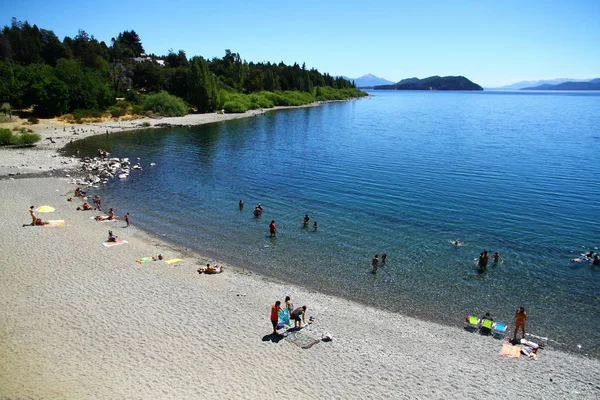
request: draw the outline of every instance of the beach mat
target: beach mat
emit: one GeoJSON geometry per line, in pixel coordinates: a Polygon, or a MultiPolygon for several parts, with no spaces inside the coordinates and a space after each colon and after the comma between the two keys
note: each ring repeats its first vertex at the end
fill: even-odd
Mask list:
{"type": "Polygon", "coordinates": [[[182,261],[182,259],[176,258],[173,259],[165,260],[165,263],[170,264],[176,263],[182,261]]]}
{"type": "Polygon", "coordinates": [[[513,346],[507,343],[506,343],[502,345],[502,349],[501,350],[500,355],[509,357],[514,358],[519,358],[520,356],[520,348],[516,346],[513,346]]]}
{"type": "MultiPolygon", "coordinates": [[[[103,219],[105,220],[95,221],[98,222],[116,222],[120,221],[117,219],[113,219],[111,220],[107,219],[103,219]]],[[[91,217],[89,218],[95,220],[96,217],[91,217]]],[[[104,217],[108,218],[108,216],[106,215],[101,215],[104,217]]]]}
{"type": "Polygon", "coordinates": [[[319,343],[319,340],[313,338],[301,331],[295,331],[288,334],[284,339],[304,349],[307,349],[311,347],[315,344],[319,343]]]}
{"type": "Polygon", "coordinates": [[[146,257],[136,260],[136,262],[140,264],[145,263],[151,261],[153,261],[154,258],[151,255],[150,257],[146,257]]]}
{"type": "Polygon", "coordinates": [[[106,247],[112,247],[125,244],[129,242],[125,240],[118,240],[115,242],[103,242],[102,244],[106,247]]]}
{"type": "Polygon", "coordinates": [[[63,226],[65,223],[65,221],[63,220],[49,220],[47,224],[43,225],[47,227],[59,226],[63,226]]]}

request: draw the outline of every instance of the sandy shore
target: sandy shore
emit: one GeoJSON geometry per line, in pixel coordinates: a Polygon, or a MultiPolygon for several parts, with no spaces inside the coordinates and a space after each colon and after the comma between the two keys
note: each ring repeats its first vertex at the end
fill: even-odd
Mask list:
{"type": "MultiPolygon", "coordinates": [[[[82,201],[67,202],[75,187],[62,178],[4,179],[0,181],[0,227],[3,234],[0,250],[0,398],[71,399],[109,398],[130,399],[172,399],[191,398],[214,399],[301,399],[478,398],[486,396],[544,399],[595,399],[600,397],[600,361],[546,348],[540,351],[538,360],[505,358],[499,355],[502,341],[462,330],[460,321],[451,328],[390,313],[262,277],[239,266],[228,266],[221,275],[197,275],[198,266],[214,261],[172,246],[139,230],[134,226],[125,229],[124,223],[96,222],[89,218],[98,212],[74,210],[82,201]],[[297,307],[306,304],[314,322],[302,331],[316,340],[328,331],[334,339],[303,349],[283,338],[270,336],[269,306],[276,300],[282,300],[289,294],[297,307]],[[39,215],[45,220],[65,219],[65,226],[49,227],[22,226],[30,222],[28,206],[52,205],[57,211],[39,215]],[[109,229],[129,243],[111,248],[102,246],[109,229]],[[158,254],[183,260],[170,265],[160,260],[139,264],[134,260],[158,254]]],[[[0,163],[8,171],[31,172],[66,165],[55,162],[53,145],[41,150],[1,150],[0,163]],[[28,151],[48,154],[27,159],[28,151]],[[28,167],[13,168],[20,163],[28,167]]],[[[110,199],[103,198],[103,207],[110,207],[110,199]]]]}

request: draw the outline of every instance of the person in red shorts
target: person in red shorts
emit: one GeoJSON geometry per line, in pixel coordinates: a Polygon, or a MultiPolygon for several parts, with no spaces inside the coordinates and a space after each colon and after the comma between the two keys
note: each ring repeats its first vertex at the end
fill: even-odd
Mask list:
{"type": "Polygon", "coordinates": [[[275,236],[277,230],[276,225],[274,220],[272,220],[269,226],[270,234],[271,236],[275,236]]]}

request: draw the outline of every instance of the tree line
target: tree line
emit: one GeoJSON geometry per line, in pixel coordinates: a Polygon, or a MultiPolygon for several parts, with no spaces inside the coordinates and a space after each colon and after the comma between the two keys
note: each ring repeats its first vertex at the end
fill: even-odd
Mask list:
{"type": "Polygon", "coordinates": [[[4,27],[0,34],[0,102],[8,102],[16,109],[32,108],[36,116],[51,117],[81,110],[110,110],[115,117],[124,112],[124,106],[117,104],[117,98],[124,98],[131,110],[144,112],[144,104],[156,104],[156,99],[173,99],[198,112],[209,112],[225,108],[229,112],[239,112],[247,109],[277,105],[291,105],[318,100],[342,99],[364,95],[350,81],[298,65],[247,62],[237,53],[226,50],[224,57],[208,60],[200,56],[188,58],[184,50],[170,51],[165,56],[146,55],[140,38],[135,31],[125,31],[112,38],[109,45],[80,29],[75,37],[66,37],[61,41],[53,32],[13,18],[10,25],[4,27]],[[160,95],[150,102],[145,97],[153,94],[160,95]]]}

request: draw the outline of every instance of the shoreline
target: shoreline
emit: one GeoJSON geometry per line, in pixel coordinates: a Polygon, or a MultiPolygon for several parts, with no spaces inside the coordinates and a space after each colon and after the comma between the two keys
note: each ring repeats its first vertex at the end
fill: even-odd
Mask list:
{"type": "MultiPolygon", "coordinates": [[[[600,390],[600,361],[550,348],[540,351],[538,361],[500,357],[501,341],[466,331],[408,317],[296,286],[245,270],[242,266],[228,266],[221,275],[198,275],[195,269],[209,261],[202,255],[190,252],[134,227],[124,228],[122,223],[97,223],[88,218],[98,213],[74,211],[81,201],[66,202],[74,188],[65,178],[55,176],[39,178],[23,175],[0,180],[2,221],[6,238],[0,245],[3,255],[0,297],[3,325],[0,329],[0,396],[44,398],[88,398],[107,397],[130,398],[282,398],[382,398],[397,397],[418,398],[477,397],[483,388],[504,393],[509,398],[596,398],[600,390]],[[315,321],[305,332],[316,339],[329,331],[334,339],[303,350],[286,340],[270,341],[269,305],[289,294],[297,307],[306,304],[315,321]],[[53,214],[40,214],[45,219],[65,219],[63,227],[21,227],[29,221],[28,206],[48,204],[56,208],[53,214]],[[184,260],[170,265],[158,261],[140,264],[134,260],[159,253],[184,260]],[[102,246],[108,228],[130,243],[110,249],[102,246]]],[[[33,158],[31,173],[61,174],[51,168],[36,172],[33,158]]]]}
{"type": "Polygon", "coordinates": [[[180,117],[168,117],[156,118],[144,117],[139,119],[72,124],[62,122],[57,119],[40,119],[40,124],[22,124],[28,121],[16,117],[14,122],[0,124],[0,128],[24,127],[31,129],[43,138],[35,146],[20,148],[6,148],[0,147],[0,177],[5,176],[18,177],[22,175],[43,172],[51,172],[63,170],[68,171],[78,167],[79,158],[73,157],[67,157],[59,153],[71,142],[89,137],[129,131],[166,128],[171,126],[176,127],[196,126],[233,120],[255,117],[269,112],[292,109],[315,107],[328,102],[317,102],[306,105],[285,107],[277,106],[272,108],[246,111],[245,113],[227,114],[210,113],[200,114],[190,114],[180,117]],[[146,122],[149,126],[142,126],[146,122]]]}

